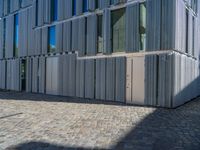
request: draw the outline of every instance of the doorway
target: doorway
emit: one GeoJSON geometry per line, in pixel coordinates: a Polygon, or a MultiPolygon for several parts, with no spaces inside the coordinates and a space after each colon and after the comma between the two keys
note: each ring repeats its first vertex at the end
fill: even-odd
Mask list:
{"type": "Polygon", "coordinates": [[[24,91],[26,90],[26,67],[27,63],[26,65],[26,61],[27,60],[23,59],[21,61],[21,90],[24,91]]]}

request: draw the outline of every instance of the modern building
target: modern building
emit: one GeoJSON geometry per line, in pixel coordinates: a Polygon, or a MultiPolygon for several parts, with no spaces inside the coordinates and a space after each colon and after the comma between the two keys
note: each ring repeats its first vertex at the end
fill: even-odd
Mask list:
{"type": "Polygon", "coordinates": [[[180,105],[200,95],[200,65],[199,61],[200,51],[200,2],[197,0],[0,0],[0,89],[59,95],[92,99],[114,101],[143,105],[167,107],[172,108],[180,105]]]}

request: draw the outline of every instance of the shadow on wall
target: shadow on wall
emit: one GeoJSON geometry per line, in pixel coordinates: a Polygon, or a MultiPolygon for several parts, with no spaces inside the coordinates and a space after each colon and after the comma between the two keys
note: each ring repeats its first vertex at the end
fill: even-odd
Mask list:
{"type": "MultiPolygon", "coordinates": [[[[117,150],[116,149],[124,150],[128,149],[133,150],[176,150],[174,149],[183,150],[199,150],[200,148],[200,98],[176,109],[165,109],[159,108],[154,112],[145,118],[135,127],[126,135],[122,138],[116,143],[113,143],[113,146],[107,149],[117,150]]],[[[67,146],[55,145],[50,143],[40,142],[31,141],[31,142],[19,144],[19,145],[7,148],[7,150],[40,150],[38,149],[53,150],[63,149],[69,150],[67,149],[75,150],[80,149],[84,150],[95,149],[104,149],[100,147],[96,148],[73,147],[67,146]]]]}

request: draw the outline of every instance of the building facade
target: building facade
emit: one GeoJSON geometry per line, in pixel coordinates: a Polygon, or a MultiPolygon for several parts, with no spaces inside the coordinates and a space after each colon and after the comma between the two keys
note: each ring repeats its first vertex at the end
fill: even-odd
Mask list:
{"type": "Polygon", "coordinates": [[[0,0],[0,89],[59,95],[92,99],[114,101],[143,105],[166,107],[172,108],[180,105],[200,95],[199,65],[200,47],[200,27],[200,4],[198,0],[0,0]]]}

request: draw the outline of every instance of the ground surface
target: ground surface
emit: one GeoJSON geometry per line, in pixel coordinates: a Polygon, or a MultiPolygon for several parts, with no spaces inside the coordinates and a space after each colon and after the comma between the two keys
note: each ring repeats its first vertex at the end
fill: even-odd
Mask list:
{"type": "Polygon", "coordinates": [[[8,92],[0,92],[0,149],[8,149],[12,150],[25,149],[25,150],[30,149],[34,150],[41,149],[49,150],[50,149],[85,149],[110,149],[151,150],[176,150],[184,150],[200,150],[200,99],[197,99],[187,104],[176,109],[149,108],[134,106],[128,106],[114,103],[98,102],[86,100],[80,100],[71,98],[31,94],[8,92]]]}

